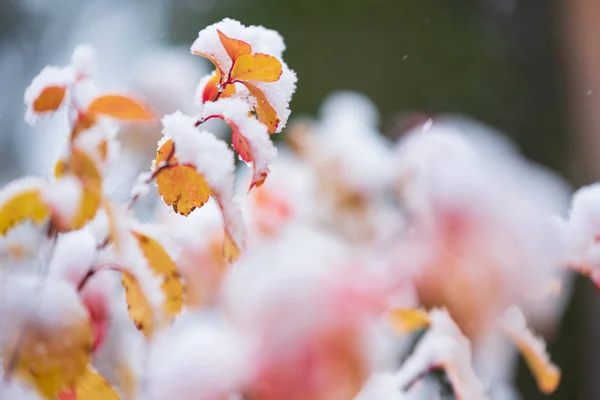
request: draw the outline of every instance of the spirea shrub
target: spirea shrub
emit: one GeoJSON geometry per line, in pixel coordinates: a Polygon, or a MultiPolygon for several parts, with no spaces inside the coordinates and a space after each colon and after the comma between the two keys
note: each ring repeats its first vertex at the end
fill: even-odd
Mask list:
{"type": "Polygon", "coordinates": [[[478,127],[442,118],[414,128],[394,144],[377,131],[378,113],[366,97],[351,92],[335,93],[324,102],[320,119],[291,122],[278,149],[270,138],[288,126],[289,104],[296,87],[296,75],[283,60],[285,44],[277,32],[227,19],[201,30],[190,51],[211,61],[215,70],[198,83],[194,116],[178,112],[161,117],[162,135],[149,170],[140,175],[127,201],[117,201],[105,184],[107,175],[124,173],[119,132],[138,126],[151,127],[160,118],[143,99],[126,94],[107,93],[95,85],[96,53],[89,44],[76,48],[69,66],[44,68],[25,91],[26,121],[32,125],[49,116],[68,119],[70,131],[64,133],[65,148],[50,177],[27,176],[9,183],[0,192],[0,283],[0,353],[3,381],[0,386],[1,399],[349,400],[430,399],[438,396],[440,382],[448,381],[456,398],[467,400],[496,398],[501,388],[510,387],[518,349],[542,392],[551,393],[559,386],[561,371],[548,356],[545,343],[528,325],[553,326],[559,317],[569,270],[580,271],[600,283],[600,186],[592,185],[576,192],[568,215],[569,190],[557,176],[523,159],[506,141],[478,127]],[[208,120],[222,120],[231,130],[230,142],[206,129],[208,120]],[[135,211],[142,197],[159,198],[149,219],[135,211]]]}

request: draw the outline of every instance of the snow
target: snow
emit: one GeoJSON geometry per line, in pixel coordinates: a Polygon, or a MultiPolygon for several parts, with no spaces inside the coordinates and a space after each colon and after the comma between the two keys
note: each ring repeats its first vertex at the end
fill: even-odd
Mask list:
{"type": "Polygon", "coordinates": [[[222,194],[231,196],[234,178],[234,169],[233,154],[225,142],[221,141],[212,133],[205,131],[199,131],[194,127],[195,119],[179,112],[163,116],[163,134],[173,139],[176,149],[176,155],[180,163],[188,163],[194,165],[199,172],[203,175],[210,187],[222,194]]]}
{"type": "Polygon", "coordinates": [[[545,341],[540,337],[536,337],[528,327],[525,317],[522,312],[518,307],[513,306],[507,309],[502,319],[501,324],[504,329],[515,343],[526,359],[542,390],[549,390],[550,392],[554,390],[553,380],[560,381],[560,369],[552,363],[548,354],[545,341]],[[545,387],[546,384],[551,385],[551,387],[545,387]]]}
{"type": "Polygon", "coordinates": [[[75,288],[79,285],[83,278],[91,268],[95,258],[96,248],[96,242],[93,236],[87,230],[79,230],[60,235],[56,243],[49,266],[49,276],[70,282],[75,288]]]}
{"type": "Polygon", "coordinates": [[[88,315],[79,299],[75,289],[65,281],[51,278],[41,279],[41,277],[30,274],[10,274],[2,273],[2,288],[0,296],[0,318],[5,321],[11,321],[10,326],[6,326],[0,333],[0,348],[4,348],[8,341],[14,340],[15,335],[19,335],[26,326],[30,327],[34,326],[48,337],[59,334],[63,334],[66,330],[87,322],[88,315]]]}
{"type": "Polygon", "coordinates": [[[195,119],[179,112],[163,117],[163,134],[167,137],[171,137],[175,145],[176,156],[180,163],[193,165],[200,174],[202,174],[213,193],[222,211],[226,230],[237,246],[241,248],[245,235],[245,229],[239,206],[234,198],[235,168],[233,153],[224,141],[220,140],[212,133],[205,131],[199,131],[194,127],[195,119]]]}
{"type": "Polygon", "coordinates": [[[83,193],[83,189],[80,182],[77,178],[70,176],[66,176],[47,186],[42,192],[42,201],[53,211],[54,217],[61,221],[67,225],[73,220],[81,209],[81,205],[83,193]]]}
{"type": "Polygon", "coordinates": [[[484,386],[474,372],[471,363],[471,346],[469,340],[463,335],[458,327],[451,318],[447,311],[435,309],[430,312],[430,328],[418,343],[416,348],[409,358],[402,365],[397,377],[400,387],[405,387],[414,379],[431,368],[443,368],[448,376],[457,397],[470,400],[487,399],[484,386]]]}
{"type": "Polygon", "coordinates": [[[597,239],[600,235],[600,182],[580,188],[573,196],[571,208],[565,231],[568,251],[567,257],[570,265],[574,268],[591,274],[592,279],[596,281],[600,280],[600,245],[597,239]]]}
{"type": "MultiPolygon", "coordinates": [[[[203,53],[215,61],[223,74],[227,74],[231,67],[231,60],[222,45],[217,32],[218,29],[228,37],[244,41],[252,46],[252,54],[261,53],[270,55],[278,59],[282,65],[282,74],[279,80],[275,82],[250,82],[263,91],[268,101],[276,112],[280,120],[276,133],[280,132],[285,127],[290,114],[289,103],[296,88],[297,76],[285,63],[281,57],[285,47],[283,40],[277,32],[261,27],[256,26],[246,27],[237,21],[227,18],[217,23],[209,26],[199,32],[198,37],[192,45],[190,50],[195,54],[203,53]]],[[[255,102],[255,98],[250,100],[255,102]]]]}
{"type": "Polygon", "coordinates": [[[253,175],[253,182],[261,181],[269,171],[269,166],[275,159],[277,155],[277,150],[270,139],[266,126],[253,117],[249,116],[250,108],[248,104],[240,99],[227,98],[212,102],[207,102],[204,106],[202,116],[204,118],[213,115],[222,116],[225,121],[232,125],[232,129],[237,129],[240,134],[247,140],[252,154],[252,161],[254,170],[253,175]]]}
{"type": "Polygon", "coordinates": [[[94,78],[97,71],[97,53],[95,47],[90,44],[80,44],[74,51],[71,57],[71,64],[77,77],[82,78],[94,78]]]}
{"type": "Polygon", "coordinates": [[[205,399],[227,398],[228,395],[240,390],[252,375],[254,362],[250,343],[224,322],[217,320],[212,316],[200,317],[185,315],[159,337],[151,350],[142,384],[145,399],[165,399],[175,397],[182,400],[195,400],[200,396],[205,399]]]}
{"type": "Polygon", "coordinates": [[[378,116],[375,107],[367,98],[360,94],[352,92],[339,92],[332,95],[325,100],[321,110],[322,118],[317,127],[317,144],[321,157],[326,158],[331,165],[339,166],[340,179],[354,190],[361,192],[368,196],[380,191],[386,186],[390,184],[393,176],[393,154],[390,143],[377,131],[378,116]]]}

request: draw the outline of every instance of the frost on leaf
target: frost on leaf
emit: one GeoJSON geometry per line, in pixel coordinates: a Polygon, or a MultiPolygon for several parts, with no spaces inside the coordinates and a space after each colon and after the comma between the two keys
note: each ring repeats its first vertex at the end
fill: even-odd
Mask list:
{"type": "Polygon", "coordinates": [[[285,46],[281,37],[277,32],[256,26],[245,27],[236,20],[226,19],[201,30],[191,49],[192,53],[208,58],[217,68],[216,77],[201,83],[203,103],[225,96],[227,89],[235,84],[243,84],[247,90],[248,99],[259,121],[267,126],[269,133],[280,132],[287,122],[290,112],[288,106],[295,88],[296,76],[281,59],[285,46]],[[220,87],[221,95],[216,96],[220,87]]]}
{"type": "Polygon", "coordinates": [[[163,281],[161,288],[165,294],[164,311],[165,317],[170,319],[177,315],[181,310],[183,301],[183,286],[177,266],[169,255],[158,241],[142,233],[136,232],[132,232],[142,250],[150,268],[154,274],[160,277],[163,281]]]}
{"type": "Polygon", "coordinates": [[[269,172],[268,166],[276,157],[277,151],[270,139],[266,127],[255,119],[249,116],[249,105],[240,99],[222,99],[215,102],[205,104],[203,114],[203,118],[216,117],[223,119],[232,129],[232,144],[235,150],[245,162],[252,162],[253,166],[253,173],[250,188],[262,185],[269,172]]]}
{"type": "Polygon", "coordinates": [[[88,106],[88,113],[92,114],[99,114],[117,119],[133,121],[150,121],[154,119],[154,116],[149,107],[129,97],[120,95],[103,95],[94,99],[88,106]]]}
{"type": "Polygon", "coordinates": [[[75,78],[73,73],[69,68],[49,67],[45,67],[32,81],[29,87],[26,89],[24,99],[27,110],[25,118],[28,123],[33,124],[41,117],[58,110],[65,102],[67,95],[67,87],[73,83],[75,78]]]}
{"type": "Polygon", "coordinates": [[[483,400],[488,398],[484,390],[484,386],[475,374],[472,366],[470,342],[463,334],[445,310],[434,310],[429,313],[430,323],[430,328],[419,342],[416,348],[409,358],[401,367],[398,378],[401,387],[409,389],[412,384],[426,373],[440,368],[445,371],[452,385],[456,398],[463,400],[483,400]]]}
{"type": "Polygon", "coordinates": [[[38,281],[26,288],[32,291],[30,295],[36,298],[33,304],[37,308],[33,311],[27,307],[18,311],[25,314],[19,329],[15,329],[16,334],[5,345],[1,350],[5,371],[11,374],[34,387],[44,398],[52,400],[64,389],[75,387],[85,373],[90,357],[92,346],[92,332],[87,314],[72,288],[60,281],[47,280],[42,283],[38,281]]]}
{"type": "Polygon", "coordinates": [[[232,261],[236,259],[243,246],[245,231],[240,208],[234,198],[235,168],[233,154],[224,142],[216,138],[211,132],[195,130],[195,119],[178,112],[162,118],[165,140],[159,150],[155,164],[155,170],[159,170],[157,177],[158,190],[167,205],[173,205],[174,210],[180,214],[187,215],[197,207],[201,206],[212,196],[220,208],[224,223],[225,237],[224,252],[228,260],[232,261]],[[176,163],[171,162],[166,167],[163,162],[176,156],[176,163]],[[182,168],[179,175],[169,174],[170,170],[182,168]]]}
{"type": "Polygon", "coordinates": [[[49,213],[48,208],[42,199],[42,191],[46,184],[42,180],[34,178],[23,178],[12,182],[5,187],[0,194],[0,235],[5,235],[11,229],[17,225],[30,219],[35,225],[40,225],[48,219],[49,213]]]}
{"type": "Polygon", "coordinates": [[[506,311],[502,321],[502,327],[517,347],[523,356],[537,383],[539,390],[546,394],[554,393],[560,381],[561,377],[561,373],[559,368],[551,362],[547,353],[545,342],[541,338],[537,337],[528,329],[524,315],[518,307],[512,307],[506,311]]]}

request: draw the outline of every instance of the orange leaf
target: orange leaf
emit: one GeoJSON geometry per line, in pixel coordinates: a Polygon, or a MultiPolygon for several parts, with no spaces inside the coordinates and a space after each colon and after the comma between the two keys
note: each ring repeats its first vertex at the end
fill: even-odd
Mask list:
{"type": "Polygon", "coordinates": [[[155,326],[154,314],[152,308],[141,287],[137,279],[133,274],[126,270],[122,270],[122,284],[125,289],[129,315],[138,330],[142,331],[148,337],[153,333],[155,326]]]}
{"type": "Polygon", "coordinates": [[[253,162],[253,175],[250,190],[254,187],[260,187],[264,182],[268,174],[269,170],[267,167],[259,169],[256,162],[252,145],[245,136],[241,134],[236,124],[230,123],[232,130],[232,143],[235,150],[245,162],[253,162]]]}
{"type": "Polygon", "coordinates": [[[37,112],[45,112],[54,111],[58,109],[62,103],[65,97],[66,91],[66,86],[50,86],[45,88],[44,88],[40,94],[35,100],[33,104],[33,110],[37,112]]]}
{"type": "Polygon", "coordinates": [[[272,134],[276,132],[280,120],[278,117],[276,112],[268,101],[263,91],[254,85],[247,82],[240,82],[246,86],[250,93],[256,100],[255,110],[258,120],[262,123],[267,126],[269,134],[272,134]]]}
{"type": "Polygon", "coordinates": [[[252,152],[249,144],[246,138],[240,133],[238,128],[234,124],[230,124],[232,127],[232,142],[234,149],[240,156],[245,162],[253,162],[252,152]]]}
{"type": "Polygon", "coordinates": [[[167,320],[171,319],[181,311],[183,300],[183,286],[180,274],[177,267],[171,258],[161,245],[155,240],[139,232],[132,232],[143,252],[153,273],[163,278],[163,282],[161,287],[165,297],[164,309],[167,320]]]}
{"type": "Polygon", "coordinates": [[[265,54],[259,53],[252,55],[241,55],[236,61],[231,72],[231,80],[238,81],[248,81],[273,82],[278,81],[282,73],[282,65],[275,57],[265,54]]]}
{"type": "Polygon", "coordinates": [[[429,325],[429,316],[427,312],[421,309],[413,309],[404,308],[400,309],[394,309],[389,312],[388,318],[395,332],[401,334],[411,333],[417,330],[425,328],[429,325]]]}
{"type": "MultiPolygon", "coordinates": [[[[212,192],[204,178],[194,167],[185,165],[178,165],[166,168],[159,172],[156,177],[156,182],[159,194],[163,197],[163,201],[168,205],[173,207],[174,211],[183,215],[188,215],[197,207],[203,206],[208,200],[212,192]]],[[[155,165],[157,166],[167,159],[174,146],[172,140],[168,140],[163,144],[159,150],[156,158],[155,165]]],[[[177,159],[173,156],[170,163],[176,163],[177,159]]]]}
{"type": "MultiPolygon", "coordinates": [[[[218,85],[220,81],[220,74],[218,68],[215,75],[207,83],[202,94],[202,103],[206,103],[208,101],[215,101],[218,95],[218,85]]],[[[236,93],[236,89],[234,84],[228,84],[223,91],[220,96],[220,98],[226,98],[231,96],[236,93]]]]}
{"type": "Polygon", "coordinates": [[[154,114],[150,111],[149,107],[129,97],[118,95],[106,95],[95,98],[88,107],[88,113],[96,114],[100,114],[118,119],[134,121],[150,121],[155,118],[154,114]]]}
{"type": "Polygon", "coordinates": [[[225,75],[221,68],[213,54],[204,53],[195,51],[192,51],[192,54],[197,55],[198,55],[207,59],[212,62],[213,66],[214,65],[218,72],[219,76],[225,75]]]}
{"type": "Polygon", "coordinates": [[[252,50],[251,45],[241,40],[235,39],[230,38],[217,29],[217,33],[222,44],[233,63],[241,56],[251,54],[252,50]]]}

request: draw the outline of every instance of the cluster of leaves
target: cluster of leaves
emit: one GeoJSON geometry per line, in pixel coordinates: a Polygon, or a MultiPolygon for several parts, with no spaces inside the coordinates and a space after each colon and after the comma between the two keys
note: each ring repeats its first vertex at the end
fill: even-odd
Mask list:
{"type": "MultiPolygon", "coordinates": [[[[50,250],[42,262],[43,273],[26,271],[26,275],[42,278],[42,296],[53,296],[56,289],[67,293],[77,316],[61,316],[60,329],[40,322],[38,312],[26,317],[21,324],[14,322],[0,348],[6,382],[14,377],[31,385],[46,399],[118,399],[117,393],[93,367],[92,359],[108,335],[110,316],[110,291],[106,287],[99,291],[87,290],[100,275],[120,273],[129,316],[136,328],[150,340],[157,330],[165,327],[181,312],[185,294],[182,277],[174,260],[175,253],[169,249],[158,229],[137,221],[131,209],[154,181],[165,203],[184,217],[214,197],[222,211],[225,234],[223,257],[229,262],[236,261],[244,247],[244,230],[239,209],[234,199],[233,154],[226,144],[208,132],[197,129],[207,120],[220,117],[233,129],[232,146],[243,160],[253,165],[254,171],[250,189],[262,185],[269,171],[268,166],[277,152],[267,135],[281,130],[290,111],[278,114],[271,102],[278,101],[285,111],[295,87],[295,76],[280,59],[281,51],[273,55],[253,51],[251,44],[225,35],[222,31],[257,31],[229,19],[199,32],[199,42],[192,47],[193,52],[212,60],[217,70],[201,84],[199,99],[204,105],[202,115],[194,118],[177,113],[163,119],[165,136],[159,144],[152,170],[141,176],[127,204],[114,204],[103,187],[104,178],[110,167],[119,123],[151,123],[156,117],[147,105],[129,96],[117,94],[99,94],[93,79],[95,74],[95,50],[90,46],[82,46],[75,50],[71,65],[63,68],[47,67],[35,78],[25,94],[28,122],[35,123],[41,118],[59,111],[67,113],[71,128],[66,152],[56,163],[52,179],[25,177],[9,183],[0,194],[0,235],[9,235],[26,225],[36,226],[46,237],[50,250]],[[97,237],[92,256],[75,270],[61,273],[53,279],[52,265],[63,262],[53,247],[79,233],[97,237]],[[278,86],[282,74],[286,74],[289,83],[283,91],[278,86]],[[209,43],[218,34],[219,43],[209,43]],[[222,60],[221,49],[229,59],[222,60]],[[239,84],[246,90],[235,89],[239,84]]],[[[119,366],[119,387],[123,397],[132,398],[135,394],[137,384],[126,362],[119,366]]],[[[51,313],[70,312],[60,308],[51,313]]]]}
{"type": "Polygon", "coordinates": [[[548,358],[544,341],[530,332],[525,316],[535,294],[546,301],[548,280],[567,265],[599,281],[598,220],[599,187],[584,188],[575,195],[569,220],[558,219],[529,187],[546,194],[556,187],[511,152],[495,158],[442,123],[427,122],[394,146],[377,132],[376,110],[359,95],[338,95],[325,104],[322,121],[289,127],[287,148],[279,154],[269,137],[286,127],[296,77],[281,58],[285,45],[277,32],[227,19],[201,30],[190,51],[209,60],[216,69],[200,81],[196,95],[198,115],[170,114],[162,118],[162,134],[150,171],[142,173],[125,203],[116,202],[107,190],[106,179],[118,154],[117,133],[124,124],[150,124],[157,118],[148,105],[130,96],[100,93],[95,84],[95,52],[89,45],[76,48],[69,67],[45,67],[25,91],[26,121],[34,123],[46,115],[65,112],[70,123],[67,144],[49,179],[30,176],[11,182],[0,193],[0,235],[15,241],[8,254],[14,260],[33,254],[33,267],[1,268],[0,316],[9,323],[0,329],[0,357],[5,377],[0,389],[26,388],[36,398],[67,400],[172,398],[217,400],[234,397],[257,400],[352,399],[360,400],[418,399],[426,375],[443,371],[457,399],[488,399],[489,383],[471,364],[482,342],[499,333],[512,341],[527,362],[542,392],[551,394],[560,382],[560,370],[548,358]],[[139,199],[147,195],[154,183],[163,203],[151,221],[142,223],[133,211],[139,199]],[[406,360],[397,368],[396,339],[424,332],[406,360]],[[204,129],[208,120],[222,120],[231,128],[231,144],[204,129]],[[247,186],[233,163],[236,154],[253,168],[247,186]],[[377,370],[380,347],[393,359],[391,372],[377,370]],[[37,233],[42,240],[29,242],[37,233]]]}

